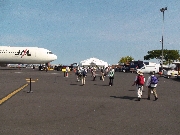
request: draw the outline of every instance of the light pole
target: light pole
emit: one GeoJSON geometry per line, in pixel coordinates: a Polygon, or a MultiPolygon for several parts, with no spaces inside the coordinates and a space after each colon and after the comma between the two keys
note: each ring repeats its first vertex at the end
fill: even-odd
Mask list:
{"type": "Polygon", "coordinates": [[[164,11],[167,10],[167,7],[163,8],[159,10],[163,13],[163,21],[162,34],[162,41],[161,39],[162,45],[162,51],[161,64],[161,70],[163,70],[163,56],[164,58],[163,53],[163,39],[164,25],[164,11]]]}

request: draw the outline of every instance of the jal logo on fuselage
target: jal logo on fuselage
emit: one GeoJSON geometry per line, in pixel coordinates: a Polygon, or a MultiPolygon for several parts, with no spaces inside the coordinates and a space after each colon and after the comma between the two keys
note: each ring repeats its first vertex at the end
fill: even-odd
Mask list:
{"type": "Polygon", "coordinates": [[[31,56],[30,52],[28,51],[30,50],[25,49],[27,50],[21,50],[23,51],[19,50],[15,55],[21,55],[21,59],[24,55],[31,56]]]}

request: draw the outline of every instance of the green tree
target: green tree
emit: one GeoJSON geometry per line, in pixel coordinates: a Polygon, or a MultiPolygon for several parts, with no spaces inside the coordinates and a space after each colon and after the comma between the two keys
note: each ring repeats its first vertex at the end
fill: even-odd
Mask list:
{"type": "Polygon", "coordinates": [[[122,63],[127,64],[131,62],[131,61],[135,59],[130,56],[125,56],[127,57],[122,57],[119,61],[118,63],[121,64],[122,63]]]}
{"type": "MultiPolygon", "coordinates": [[[[168,62],[170,64],[171,63],[175,60],[178,60],[180,58],[179,51],[177,50],[169,50],[165,49],[164,51],[163,49],[163,62],[167,64],[168,62]]],[[[156,59],[160,59],[161,61],[162,55],[162,50],[154,50],[146,52],[149,54],[145,56],[144,55],[144,60],[148,60],[156,58],[156,59]]]]}

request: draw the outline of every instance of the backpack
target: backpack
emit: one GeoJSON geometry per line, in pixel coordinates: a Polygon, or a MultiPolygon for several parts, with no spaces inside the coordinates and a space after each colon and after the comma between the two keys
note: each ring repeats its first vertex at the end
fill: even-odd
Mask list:
{"type": "Polygon", "coordinates": [[[86,70],[83,70],[83,76],[87,76],[87,74],[86,70]]]}
{"type": "Polygon", "coordinates": [[[82,71],[80,69],[78,72],[78,76],[82,77],[80,76],[82,76],[82,71]]]}
{"type": "Polygon", "coordinates": [[[151,84],[157,84],[158,82],[158,78],[155,76],[151,76],[151,84]]]}
{"type": "Polygon", "coordinates": [[[75,74],[78,75],[79,75],[79,70],[76,70],[75,74]]]}
{"type": "Polygon", "coordinates": [[[112,71],[110,71],[109,74],[110,77],[113,77],[114,76],[114,72],[112,71]]]}
{"type": "Polygon", "coordinates": [[[137,78],[136,84],[140,85],[144,85],[144,76],[142,75],[138,75],[137,78]]]}

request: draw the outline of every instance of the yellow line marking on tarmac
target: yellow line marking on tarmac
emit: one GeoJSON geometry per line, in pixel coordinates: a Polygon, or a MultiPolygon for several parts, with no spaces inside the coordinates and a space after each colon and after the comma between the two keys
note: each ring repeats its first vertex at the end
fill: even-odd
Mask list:
{"type": "Polygon", "coordinates": [[[35,81],[26,81],[29,82],[37,82],[35,81]]]}
{"type": "Polygon", "coordinates": [[[27,84],[24,85],[16,90],[9,94],[5,97],[0,100],[0,105],[10,98],[17,93],[29,85],[27,84]]]}
{"type": "Polygon", "coordinates": [[[27,79],[25,80],[28,82],[35,82],[39,80],[37,79],[31,79],[32,80],[30,81],[30,79],[27,79]]]}
{"type": "MultiPolygon", "coordinates": [[[[31,79],[32,80],[39,80],[37,79],[31,79]]],[[[29,79],[25,79],[27,80],[25,81],[31,80],[29,79]]]]}

